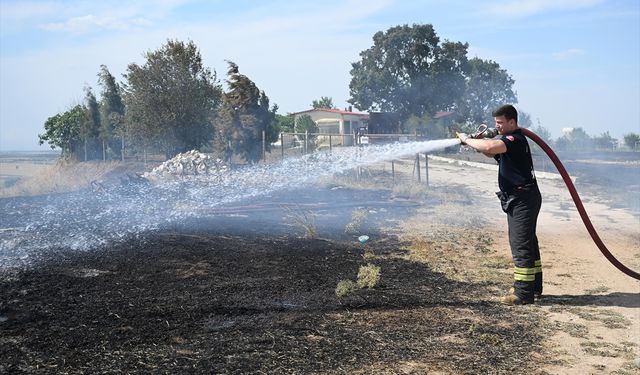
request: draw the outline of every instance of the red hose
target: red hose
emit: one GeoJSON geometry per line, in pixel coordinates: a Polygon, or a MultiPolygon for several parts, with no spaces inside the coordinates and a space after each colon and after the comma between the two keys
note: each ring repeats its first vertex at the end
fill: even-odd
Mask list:
{"type": "Polygon", "coordinates": [[[629,276],[640,281],[640,273],[634,271],[627,267],[614,257],[604,244],[594,228],[588,216],[580,198],[570,177],[563,165],[555,153],[541,138],[531,131],[525,128],[521,128],[523,134],[530,138],[540,146],[553,162],[563,179],[568,189],[585,226],[595,243],[605,257],[618,269],[629,276]]]}

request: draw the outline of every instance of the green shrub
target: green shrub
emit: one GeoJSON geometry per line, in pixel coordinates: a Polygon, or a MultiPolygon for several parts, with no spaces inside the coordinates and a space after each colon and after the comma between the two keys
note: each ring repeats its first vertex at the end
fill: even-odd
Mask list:
{"type": "Polygon", "coordinates": [[[341,280],[337,285],[335,291],[336,295],[338,298],[342,298],[347,296],[353,293],[357,290],[357,286],[356,283],[351,280],[341,280]]]}
{"type": "Polygon", "coordinates": [[[378,283],[380,279],[380,267],[374,265],[370,263],[365,266],[361,266],[358,273],[357,278],[357,284],[359,288],[374,288],[378,283]]]}

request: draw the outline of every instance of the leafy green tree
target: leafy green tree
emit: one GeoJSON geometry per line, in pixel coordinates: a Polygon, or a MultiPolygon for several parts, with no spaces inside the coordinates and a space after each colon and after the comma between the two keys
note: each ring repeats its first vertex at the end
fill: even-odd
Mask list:
{"type": "Polygon", "coordinates": [[[405,132],[413,134],[414,133],[433,139],[437,139],[444,138],[448,136],[447,132],[448,130],[443,121],[433,120],[432,116],[426,114],[421,117],[411,115],[408,119],[404,121],[403,126],[405,132]]]}
{"type": "Polygon", "coordinates": [[[520,110],[519,112],[518,110],[518,126],[524,128],[530,128],[533,126],[533,122],[529,113],[520,110]]]}
{"type": "Polygon", "coordinates": [[[85,87],[85,119],[80,129],[80,135],[83,141],[83,145],[84,161],[97,159],[101,157],[101,149],[102,143],[99,138],[101,125],[101,121],[99,105],[93,92],[90,87],[85,87]]]}
{"type": "Polygon", "coordinates": [[[349,102],[359,108],[374,111],[395,112],[399,114],[402,122],[411,115],[421,116],[441,110],[453,109],[455,104],[465,91],[465,72],[467,68],[467,55],[468,44],[464,43],[446,41],[441,43],[431,24],[418,24],[411,26],[406,25],[393,27],[384,32],[377,32],[373,37],[373,46],[359,53],[361,60],[352,64],[350,87],[351,98],[349,102]]]}
{"type": "MultiPolygon", "coordinates": [[[[514,82],[511,76],[494,61],[484,60],[477,58],[469,59],[464,94],[458,101],[456,110],[458,117],[461,121],[471,125],[476,125],[481,123],[492,124],[493,120],[491,113],[501,105],[508,103],[517,103],[517,99],[515,93],[512,89],[514,82]]],[[[520,119],[519,123],[531,126],[520,119]]]]}
{"type": "Polygon", "coordinates": [[[303,115],[295,118],[295,124],[294,128],[296,133],[310,133],[303,136],[296,136],[300,142],[304,142],[305,151],[314,150],[317,146],[317,136],[311,133],[319,133],[319,128],[315,121],[308,115],[303,115]]]}
{"type": "Polygon", "coordinates": [[[557,148],[561,150],[572,151],[585,151],[589,150],[593,148],[593,141],[589,135],[580,127],[575,128],[567,132],[555,142],[557,148]]]}
{"type": "Polygon", "coordinates": [[[312,119],[309,115],[302,115],[297,118],[295,122],[295,133],[303,133],[307,132],[312,133],[318,133],[319,129],[316,123],[312,119]]]}
{"type": "Polygon", "coordinates": [[[48,118],[44,125],[45,130],[44,134],[38,134],[40,145],[48,143],[52,149],[59,147],[63,156],[72,156],[77,158],[77,153],[80,149],[83,143],[80,134],[80,130],[86,120],[86,109],[81,105],[77,105],[62,114],[57,114],[48,118]]]}
{"type": "Polygon", "coordinates": [[[98,75],[98,81],[102,88],[100,106],[100,116],[101,120],[100,137],[103,142],[103,147],[110,156],[123,156],[122,151],[124,144],[124,139],[126,132],[124,119],[125,111],[125,106],[122,98],[120,86],[116,82],[114,77],[109,71],[105,65],[101,65],[98,75]]]}
{"type": "Polygon", "coordinates": [[[294,130],[294,117],[290,115],[284,115],[276,114],[275,117],[275,121],[278,133],[279,132],[293,132],[294,130]]]}
{"type": "Polygon", "coordinates": [[[640,135],[632,132],[623,136],[624,142],[626,146],[633,150],[637,150],[640,145],[640,135]]]}
{"type": "Polygon", "coordinates": [[[261,159],[262,153],[262,131],[266,133],[266,150],[270,152],[270,144],[277,140],[278,134],[275,119],[275,114],[278,106],[269,107],[269,99],[264,92],[259,90],[255,83],[246,76],[239,73],[238,65],[228,60],[229,68],[227,74],[227,83],[230,90],[223,94],[222,107],[216,123],[217,127],[216,142],[216,150],[229,158],[234,154],[238,154],[246,160],[253,163],[261,159]]]}
{"type": "Polygon", "coordinates": [[[596,148],[601,149],[608,150],[612,150],[615,146],[617,144],[617,140],[610,135],[608,130],[599,136],[593,137],[593,143],[596,148]]]}
{"type": "MultiPolygon", "coordinates": [[[[551,146],[553,146],[554,143],[551,137],[549,130],[542,126],[538,120],[538,124],[529,128],[532,132],[540,137],[543,141],[551,146]]],[[[529,143],[532,150],[534,154],[541,153],[543,152],[540,146],[536,143],[530,141],[529,143]]]]}
{"type": "Polygon", "coordinates": [[[326,97],[322,96],[319,100],[313,100],[312,105],[313,109],[333,109],[334,105],[331,97],[326,97]]]}
{"type": "Polygon", "coordinates": [[[551,134],[548,129],[547,129],[539,124],[538,125],[531,127],[530,130],[544,140],[544,141],[548,143],[552,141],[551,136],[551,134]]]}
{"type": "Polygon", "coordinates": [[[127,121],[133,136],[144,143],[145,147],[154,146],[163,151],[167,157],[192,149],[198,149],[208,144],[214,135],[214,130],[211,122],[219,107],[222,95],[222,89],[216,78],[215,74],[203,66],[201,55],[196,45],[191,40],[187,43],[179,41],[169,40],[160,49],[146,54],[146,63],[141,66],[134,63],[130,64],[125,75],[127,82],[124,88],[127,121]]]}

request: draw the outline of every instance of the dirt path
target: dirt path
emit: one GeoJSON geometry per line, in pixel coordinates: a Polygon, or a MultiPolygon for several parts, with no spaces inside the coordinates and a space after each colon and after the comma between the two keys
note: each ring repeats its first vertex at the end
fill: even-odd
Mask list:
{"type": "MultiPolygon", "coordinates": [[[[538,177],[543,199],[543,204],[538,224],[538,235],[541,246],[545,282],[544,299],[535,305],[548,317],[549,327],[547,346],[553,354],[552,364],[543,369],[550,373],[561,374],[639,373],[633,362],[640,356],[640,283],[623,274],[608,262],[592,241],[582,222],[562,181],[538,177]]],[[[506,232],[506,221],[493,194],[497,187],[495,171],[468,165],[460,165],[437,161],[430,161],[430,180],[434,186],[454,186],[462,184],[472,192],[469,208],[482,215],[487,223],[495,224],[494,249],[506,257],[511,257],[506,232]]],[[[598,196],[581,195],[587,211],[598,233],[611,252],[625,264],[635,270],[640,270],[640,219],[633,216],[623,209],[614,209],[601,202],[598,196]]]]}

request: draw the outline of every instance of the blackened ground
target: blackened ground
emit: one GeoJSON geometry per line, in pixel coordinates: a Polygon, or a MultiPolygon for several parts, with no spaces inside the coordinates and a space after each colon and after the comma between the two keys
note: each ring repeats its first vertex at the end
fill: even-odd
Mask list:
{"type": "MultiPolygon", "coordinates": [[[[372,241],[363,246],[345,234],[329,239],[307,239],[285,234],[296,232],[288,220],[274,220],[275,207],[256,204],[215,212],[147,238],[120,243],[105,251],[85,252],[58,251],[57,255],[33,268],[5,277],[0,283],[0,373],[248,373],[423,373],[433,370],[463,374],[528,372],[538,367],[534,359],[541,346],[540,318],[528,308],[508,309],[486,301],[488,285],[453,281],[422,263],[408,260],[404,243],[392,237],[372,234],[372,241]],[[382,268],[380,284],[373,290],[364,289],[340,301],[334,291],[339,280],[356,279],[359,267],[370,262],[382,268]]],[[[383,196],[371,196],[366,212],[384,211],[383,196]]],[[[343,215],[316,207],[314,212],[332,222],[343,215]]],[[[303,201],[296,210],[313,209],[303,201]]],[[[411,210],[408,202],[396,204],[404,210],[411,210]]],[[[353,208],[343,201],[343,206],[349,213],[353,208]]]]}
{"type": "Polygon", "coordinates": [[[327,241],[286,238],[255,238],[176,234],[163,234],[144,244],[128,243],[113,251],[111,256],[73,255],[42,268],[24,273],[16,280],[3,282],[0,294],[5,321],[0,326],[2,336],[0,372],[51,373],[146,373],[150,371],[217,373],[257,373],[353,372],[366,366],[379,370],[392,371],[405,362],[421,362],[429,368],[462,373],[506,373],[533,367],[529,355],[539,348],[540,337],[535,332],[536,319],[525,319],[521,311],[505,309],[481,300],[482,286],[451,281],[421,265],[392,257],[402,253],[401,244],[391,241],[372,246],[374,254],[385,255],[372,261],[382,268],[381,286],[343,301],[338,300],[333,290],[340,279],[355,279],[358,267],[364,264],[361,247],[327,241]]]}

